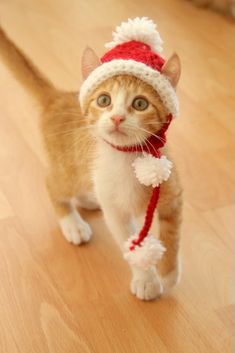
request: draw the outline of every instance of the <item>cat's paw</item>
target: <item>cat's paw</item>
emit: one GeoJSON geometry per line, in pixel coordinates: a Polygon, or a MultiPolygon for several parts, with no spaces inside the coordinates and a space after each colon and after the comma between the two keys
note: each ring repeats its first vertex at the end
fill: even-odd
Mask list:
{"type": "Polygon", "coordinates": [[[82,243],[83,242],[87,242],[90,240],[92,233],[90,226],[84,221],[83,220],[77,212],[73,212],[68,215],[60,219],[59,223],[60,223],[61,230],[63,234],[67,241],[76,245],[78,245],[82,243]]]}
{"type": "Polygon", "coordinates": [[[152,300],[158,297],[162,294],[163,290],[163,287],[160,280],[158,276],[155,268],[152,268],[148,271],[141,271],[137,269],[134,269],[133,274],[133,278],[131,282],[131,286],[130,287],[132,294],[136,295],[136,297],[142,300],[152,300]]]}
{"type": "Polygon", "coordinates": [[[147,280],[133,279],[131,282],[131,290],[132,294],[136,295],[137,298],[143,300],[152,300],[158,297],[162,294],[163,288],[161,282],[158,280],[153,280],[151,281],[147,280]]]}

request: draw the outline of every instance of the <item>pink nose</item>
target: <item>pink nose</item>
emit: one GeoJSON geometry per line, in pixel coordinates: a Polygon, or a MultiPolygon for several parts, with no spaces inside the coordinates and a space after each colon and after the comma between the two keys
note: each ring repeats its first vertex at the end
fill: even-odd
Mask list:
{"type": "Polygon", "coordinates": [[[117,128],[125,119],[125,116],[117,115],[115,115],[111,117],[111,119],[117,128]]]}

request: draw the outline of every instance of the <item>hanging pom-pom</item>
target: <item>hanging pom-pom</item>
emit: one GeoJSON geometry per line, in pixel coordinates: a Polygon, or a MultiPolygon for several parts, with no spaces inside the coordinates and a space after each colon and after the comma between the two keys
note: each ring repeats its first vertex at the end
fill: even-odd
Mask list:
{"type": "Polygon", "coordinates": [[[130,265],[134,265],[144,270],[148,270],[151,266],[155,266],[157,262],[162,256],[165,251],[165,249],[159,240],[153,236],[149,235],[144,239],[140,245],[133,245],[133,241],[136,240],[137,235],[131,237],[126,241],[124,245],[125,247],[124,258],[128,261],[130,265]]]}
{"type": "Polygon", "coordinates": [[[150,154],[145,153],[143,157],[138,157],[134,160],[133,164],[135,171],[136,176],[140,183],[146,186],[151,186],[156,187],[164,181],[165,181],[169,178],[173,164],[164,155],[159,158],[154,157],[150,154]]]}
{"type": "Polygon", "coordinates": [[[126,22],[122,22],[121,25],[116,27],[116,32],[113,32],[113,41],[105,45],[105,47],[111,49],[116,46],[120,44],[128,42],[133,40],[137,41],[142,42],[149,45],[153,51],[160,53],[162,52],[162,46],[163,42],[160,36],[158,31],[156,29],[156,24],[151,20],[146,17],[139,18],[138,17],[134,19],[130,19],[126,22]]]}

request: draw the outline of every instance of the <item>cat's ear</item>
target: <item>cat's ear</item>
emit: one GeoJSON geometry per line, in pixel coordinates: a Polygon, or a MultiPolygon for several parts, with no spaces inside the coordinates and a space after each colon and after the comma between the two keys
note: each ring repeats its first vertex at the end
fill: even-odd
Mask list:
{"type": "Polygon", "coordinates": [[[89,75],[92,71],[100,65],[100,62],[98,57],[92,48],[88,47],[86,47],[83,53],[81,61],[82,73],[83,79],[85,80],[89,75]]]}
{"type": "Polygon", "coordinates": [[[178,54],[174,53],[172,55],[163,66],[161,70],[161,73],[165,75],[169,80],[174,88],[176,89],[180,76],[181,72],[181,63],[178,54]]]}

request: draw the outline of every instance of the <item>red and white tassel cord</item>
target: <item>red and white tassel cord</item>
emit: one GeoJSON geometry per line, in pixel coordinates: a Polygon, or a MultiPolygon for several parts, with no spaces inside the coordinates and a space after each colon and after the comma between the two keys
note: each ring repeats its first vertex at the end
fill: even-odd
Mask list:
{"type": "Polygon", "coordinates": [[[146,270],[152,266],[156,265],[157,261],[161,258],[165,250],[165,249],[159,240],[152,235],[149,235],[149,231],[153,220],[155,210],[159,199],[160,191],[160,184],[168,179],[171,173],[172,163],[165,156],[161,156],[159,149],[163,147],[166,141],[165,133],[169,126],[173,116],[170,114],[167,121],[156,135],[149,138],[144,145],[130,146],[116,146],[108,143],[114,148],[122,152],[145,152],[142,156],[136,158],[133,164],[136,176],[142,185],[151,186],[154,188],[146,211],[144,224],[138,235],[131,236],[125,243],[125,249],[124,258],[132,265],[134,265],[144,270],[146,270]]]}

